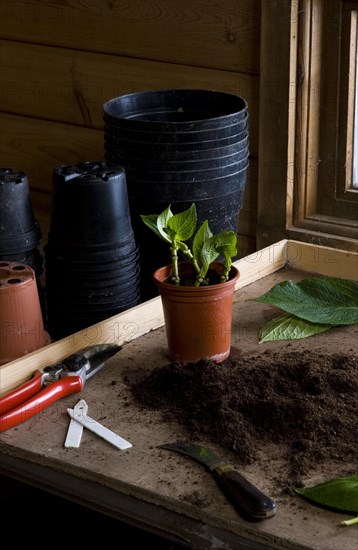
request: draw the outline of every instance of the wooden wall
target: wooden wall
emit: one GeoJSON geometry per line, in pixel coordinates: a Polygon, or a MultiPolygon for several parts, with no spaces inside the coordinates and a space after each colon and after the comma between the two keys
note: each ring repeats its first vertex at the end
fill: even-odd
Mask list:
{"type": "Polygon", "coordinates": [[[131,92],[160,89],[193,88],[225,91],[243,96],[248,101],[250,132],[250,165],[244,205],[239,222],[239,249],[241,257],[256,249],[258,124],[259,102],[260,0],[20,0],[0,0],[0,165],[23,171],[28,175],[34,208],[46,239],[48,228],[52,170],[61,164],[104,159],[102,105],[109,99],[131,92]]]}

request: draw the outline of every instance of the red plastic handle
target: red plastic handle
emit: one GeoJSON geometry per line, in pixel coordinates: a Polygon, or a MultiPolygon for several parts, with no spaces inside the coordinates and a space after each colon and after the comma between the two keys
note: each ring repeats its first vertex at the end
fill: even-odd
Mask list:
{"type": "Polygon", "coordinates": [[[0,433],[16,426],[21,423],[26,421],[47,408],[56,401],[71,394],[80,392],[84,386],[80,376],[70,376],[59,380],[50,385],[41,391],[36,395],[21,405],[18,406],[0,417],[0,433]]]}
{"type": "Polygon", "coordinates": [[[42,387],[42,373],[38,370],[33,373],[33,376],[30,381],[17,388],[2,398],[0,400],[0,415],[2,415],[10,410],[14,409],[17,406],[25,402],[33,396],[37,394],[41,391],[42,387]]]}

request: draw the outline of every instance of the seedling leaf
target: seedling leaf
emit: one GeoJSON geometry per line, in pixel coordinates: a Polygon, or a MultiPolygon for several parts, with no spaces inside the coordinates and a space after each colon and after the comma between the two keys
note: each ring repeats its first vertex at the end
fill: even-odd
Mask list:
{"type": "Polygon", "coordinates": [[[166,225],[175,232],[176,236],[176,240],[181,241],[185,241],[191,238],[194,233],[196,226],[197,221],[196,210],[195,204],[192,204],[190,208],[181,213],[175,214],[168,220],[166,225]]]}
{"type": "Polygon", "coordinates": [[[159,230],[158,225],[158,220],[159,216],[154,214],[152,215],[141,215],[141,218],[144,223],[159,237],[163,240],[167,242],[171,242],[169,237],[166,233],[159,230]]]}
{"type": "Polygon", "coordinates": [[[201,252],[205,242],[212,237],[212,233],[209,227],[208,221],[206,219],[200,227],[197,232],[194,238],[193,243],[193,255],[196,261],[200,261],[201,252]]]}
{"type": "Polygon", "coordinates": [[[157,222],[156,220],[157,229],[159,233],[163,240],[171,242],[171,238],[170,234],[168,237],[168,232],[165,230],[168,225],[169,220],[173,217],[173,213],[172,213],[170,205],[162,212],[162,213],[157,216],[157,222]]]}

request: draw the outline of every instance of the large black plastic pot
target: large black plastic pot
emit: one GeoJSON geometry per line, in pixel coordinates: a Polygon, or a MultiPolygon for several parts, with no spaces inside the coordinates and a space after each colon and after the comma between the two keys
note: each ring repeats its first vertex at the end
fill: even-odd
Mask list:
{"type": "MultiPolygon", "coordinates": [[[[246,128],[235,135],[215,139],[191,142],[191,141],[179,143],[175,142],[168,143],[161,140],[159,135],[156,141],[152,142],[125,139],[121,138],[114,138],[106,132],[104,136],[105,150],[107,154],[112,153],[112,155],[121,154],[128,154],[128,156],[137,155],[144,159],[147,155],[158,155],[167,154],[176,155],[182,153],[191,153],[197,157],[203,152],[214,149],[226,148],[232,145],[236,145],[248,136],[248,129],[246,128]]],[[[112,161],[108,157],[107,161],[112,161]]]]}
{"type": "Polygon", "coordinates": [[[194,145],[198,142],[230,138],[239,134],[247,128],[247,121],[245,119],[237,124],[211,130],[180,132],[160,133],[153,131],[143,131],[139,132],[134,130],[127,129],[111,129],[107,126],[105,129],[106,136],[110,137],[114,143],[119,140],[125,140],[142,142],[150,144],[152,143],[173,144],[181,145],[190,143],[194,145]]]}
{"type": "Polygon", "coordinates": [[[216,91],[184,89],[148,91],[129,94],[114,98],[105,103],[103,107],[105,115],[105,120],[110,122],[117,127],[133,129],[137,131],[146,131],[150,130],[157,133],[200,131],[210,129],[216,129],[241,122],[247,114],[247,104],[245,100],[237,95],[216,91]]]}
{"type": "Polygon", "coordinates": [[[148,171],[159,173],[172,171],[181,172],[221,169],[239,162],[245,159],[248,155],[248,141],[246,138],[245,144],[241,149],[237,149],[233,153],[222,155],[216,154],[211,151],[211,155],[206,158],[178,158],[168,159],[162,158],[158,159],[136,158],[129,155],[120,154],[116,153],[119,162],[125,169],[128,173],[128,169],[148,171]]]}
{"type": "Polygon", "coordinates": [[[210,169],[193,169],[189,170],[178,168],[176,171],[173,167],[170,171],[165,171],[135,170],[131,168],[125,168],[133,188],[133,182],[140,183],[146,183],[151,186],[154,183],[163,183],[163,186],[186,183],[197,184],[203,184],[205,187],[208,182],[214,182],[228,176],[234,176],[248,166],[248,154],[246,157],[240,161],[228,165],[220,166],[220,162],[216,168],[210,169]]]}
{"type": "Polygon", "coordinates": [[[147,181],[139,181],[134,184],[130,194],[129,199],[132,205],[133,200],[140,200],[150,202],[172,203],[172,204],[191,201],[192,202],[214,198],[221,198],[243,188],[246,183],[246,174],[248,162],[238,171],[231,174],[225,175],[215,178],[199,181],[185,181],[177,182],[169,181],[164,184],[164,181],[159,180],[147,181]]]}
{"type": "Polygon", "coordinates": [[[244,99],[233,94],[203,90],[189,90],[183,89],[145,92],[125,95],[111,100],[103,105],[105,126],[104,131],[105,158],[109,162],[117,163],[125,168],[131,217],[140,253],[141,289],[141,300],[145,300],[157,294],[151,279],[152,271],[170,262],[168,247],[149,231],[140,218],[142,214],[159,214],[170,204],[174,213],[182,211],[195,202],[198,215],[198,225],[207,219],[214,234],[229,228],[237,232],[239,213],[242,207],[249,155],[248,138],[248,106],[244,99]]]}
{"type": "Polygon", "coordinates": [[[137,148],[137,142],[132,142],[133,147],[131,147],[129,141],[125,142],[119,141],[118,144],[112,142],[105,137],[105,148],[108,154],[119,159],[121,165],[123,159],[128,161],[143,162],[182,162],[211,161],[212,159],[225,158],[232,155],[245,152],[249,145],[249,136],[246,130],[243,133],[236,136],[233,143],[225,146],[219,146],[220,140],[209,142],[208,148],[204,148],[204,142],[188,147],[187,150],[182,150],[175,146],[172,151],[168,150],[162,146],[154,144],[153,146],[141,148],[137,148]]]}

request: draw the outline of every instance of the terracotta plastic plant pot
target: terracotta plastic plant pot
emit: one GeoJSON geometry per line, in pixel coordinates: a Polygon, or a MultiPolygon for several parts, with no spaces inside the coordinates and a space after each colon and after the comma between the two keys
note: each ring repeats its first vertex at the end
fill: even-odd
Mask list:
{"type": "Polygon", "coordinates": [[[8,262],[2,261],[0,265],[0,321],[1,331],[0,364],[6,363],[38,349],[50,343],[50,335],[44,330],[44,326],[35,273],[29,266],[15,262],[8,262]]]}
{"type": "MultiPolygon", "coordinates": [[[[153,279],[158,289],[162,302],[168,346],[168,353],[171,360],[183,363],[194,362],[201,360],[211,360],[217,363],[224,361],[230,355],[231,341],[233,295],[236,282],[240,275],[236,267],[232,266],[228,282],[199,287],[174,285],[169,282],[172,271],[170,265],[157,269],[153,274],[153,279]]],[[[180,272],[181,276],[192,273],[191,265],[186,262],[180,262],[180,272]]],[[[222,269],[220,262],[215,262],[210,266],[218,270],[222,269]]]]}

